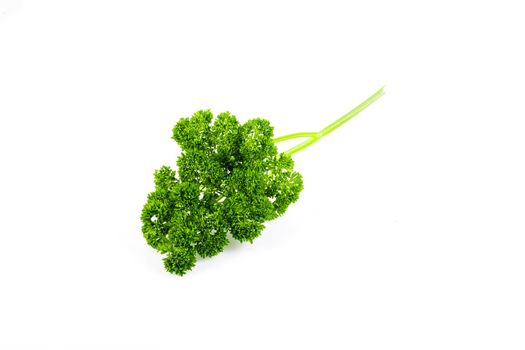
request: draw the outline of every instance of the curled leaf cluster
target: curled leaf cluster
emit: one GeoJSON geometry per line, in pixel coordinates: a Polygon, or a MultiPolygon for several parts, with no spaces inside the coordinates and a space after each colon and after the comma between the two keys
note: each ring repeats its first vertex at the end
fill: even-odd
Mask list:
{"type": "Polygon", "coordinates": [[[217,255],[230,243],[230,237],[241,242],[251,242],[261,234],[266,221],[272,220],[285,213],[289,205],[297,200],[303,187],[302,176],[293,170],[294,162],[288,154],[278,152],[273,140],[273,129],[268,120],[257,118],[240,125],[236,117],[227,112],[219,114],[214,118],[211,112],[201,110],[189,118],[181,118],[173,129],[173,139],[180,145],[182,152],[177,161],[177,172],[167,165],[154,172],[155,190],[149,194],[141,215],[143,234],[148,244],[164,255],[164,268],[169,272],[182,275],[193,268],[198,256],[205,258],[217,255]]]}

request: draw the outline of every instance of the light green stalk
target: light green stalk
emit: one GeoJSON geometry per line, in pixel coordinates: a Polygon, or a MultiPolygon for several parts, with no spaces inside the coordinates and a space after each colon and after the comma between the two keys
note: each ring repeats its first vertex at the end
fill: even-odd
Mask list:
{"type": "Polygon", "coordinates": [[[380,89],[356,107],[320,131],[318,132],[302,132],[290,134],[273,139],[274,142],[279,142],[291,139],[305,137],[309,138],[283,153],[291,156],[291,155],[300,151],[308,147],[339,127],[358,114],[378,99],[384,94],[384,87],[381,87],[380,89]]]}

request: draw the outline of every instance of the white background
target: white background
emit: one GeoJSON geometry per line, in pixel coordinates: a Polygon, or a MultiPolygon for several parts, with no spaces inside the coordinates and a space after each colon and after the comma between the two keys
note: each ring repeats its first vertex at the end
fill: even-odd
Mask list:
{"type": "Polygon", "coordinates": [[[525,195],[524,16],[518,1],[260,1],[34,1],[0,0],[0,349],[523,349],[525,345],[525,195]],[[139,215],[148,192],[153,189],[152,173],[163,164],[174,164],[180,148],[170,138],[173,124],[201,108],[232,112],[243,121],[256,116],[270,119],[277,135],[320,129],[353,107],[384,84],[387,94],[355,119],[293,158],[306,183],[300,199],[284,216],[268,224],[262,236],[251,245],[232,244],[222,255],[201,262],[183,278],[164,273],[161,257],[143,240],[139,215]]]}

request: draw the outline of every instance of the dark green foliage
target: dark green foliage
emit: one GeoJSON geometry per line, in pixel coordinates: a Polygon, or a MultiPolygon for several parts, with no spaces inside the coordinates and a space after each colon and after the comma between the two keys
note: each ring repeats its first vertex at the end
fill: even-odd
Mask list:
{"type": "Polygon", "coordinates": [[[210,111],[199,111],[190,118],[182,118],[173,129],[173,139],[182,147],[182,153],[177,160],[178,172],[165,165],[154,173],[155,191],[149,194],[142,212],[143,232],[148,244],[166,256],[163,261],[167,271],[181,275],[194,267],[197,256],[210,257],[220,253],[229,242],[229,235],[242,242],[251,242],[260,235],[266,221],[274,219],[283,214],[291,203],[296,201],[303,187],[302,176],[293,170],[294,163],[290,156],[283,153],[279,154],[273,140],[273,127],[265,119],[253,119],[241,125],[234,116],[226,112],[214,118],[210,111]]]}

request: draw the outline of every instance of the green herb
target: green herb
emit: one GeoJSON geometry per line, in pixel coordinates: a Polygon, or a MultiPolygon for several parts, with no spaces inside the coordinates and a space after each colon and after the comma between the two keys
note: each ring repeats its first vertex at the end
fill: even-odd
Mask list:
{"type": "Polygon", "coordinates": [[[268,120],[257,118],[240,125],[236,117],[227,112],[219,114],[214,118],[210,111],[198,111],[190,118],[181,118],[173,129],[173,138],[183,150],[177,161],[178,173],[167,165],[154,172],[155,190],[149,194],[141,215],[143,234],[148,244],[165,255],[164,266],[168,272],[182,275],[193,268],[198,256],[205,258],[217,255],[229,244],[230,236],[241,242],[251,242],[261,234],[265,222],[284,214],[290,204],[297,201],[303,186],[302,176],[294,170],[293,154],[308,147],[349,120],[383,95],[383,87],[358,106],[319,132],[304,132],[273,138],[273,129],[268,120]],[[282,153],[278,153],[275,143],[295,138],[308,138],[301,143],[282,153]]]}

